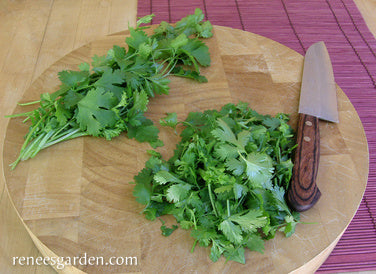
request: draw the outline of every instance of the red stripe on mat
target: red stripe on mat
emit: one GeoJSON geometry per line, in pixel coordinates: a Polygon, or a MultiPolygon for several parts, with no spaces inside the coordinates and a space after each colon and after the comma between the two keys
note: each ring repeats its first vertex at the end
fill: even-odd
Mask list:
{"type": "Polygon", "coordinates": [[[368,182],[365,194],[357,213],[330,256],[317,272],[332,273],[342,271],[353,271],[376,270],[376,132],[376,113],[374,109],[376,102],[376,41],[372,34],[367,27],[353,0],[318,0],[312,1],[290,0],[194,0],[190,1],[176,0],[138,0],[138,17],[153,13],[157,15],[153,24],[163,21],[175,22],[198,7],[204,11],[207,19],[216,25],[221,25],[253,32],[272,39],[285,45],[303,54],[310,44],[319,41],[325,41],[332,60],[336,81],[349,98],[358,112],[366,132],[369,147],[370,159],[370,168],[368,182]]]}

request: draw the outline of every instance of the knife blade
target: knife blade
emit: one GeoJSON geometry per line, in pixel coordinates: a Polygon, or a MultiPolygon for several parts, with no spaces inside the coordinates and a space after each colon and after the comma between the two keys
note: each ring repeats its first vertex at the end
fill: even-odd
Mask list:
{"type": "Polygon", "coordinates": [[[330,57],[324,42],[320,41],[310,46],[306,53],[304,63],[301,89],[299,105],[299,114],[296,138],[297,146],[295,150],[294,163],[292,178],[288,192],[288,202],[293,209],[300,212],[310,209],[321,198],[321,193],[316,183],[320,154],[320,142],[319,119],[337,123],[339,122],[338,116],[336,90],[336,86],[330,57]]]}

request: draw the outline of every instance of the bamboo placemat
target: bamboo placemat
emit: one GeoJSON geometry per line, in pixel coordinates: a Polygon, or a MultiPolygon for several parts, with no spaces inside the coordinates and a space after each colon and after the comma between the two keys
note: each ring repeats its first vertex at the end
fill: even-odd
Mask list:
{"type": "Polygon", "coordinates": [[[138,0],[138,17],[153,13],[157,16],[151,23],[155,24],[161,21],[175,22],[185,15],[193,12],[195,8],[200,8],[204,11],[206,18],[216,25],[226,26],[251,32],[267,37],[285,45],[304,55],[308,47],[313,43],[319,41],[325,41],[331,57],[336,81],[349,98],[356,109],[363,124],[367,136],[370,159],[370,166],[366,191],[357,213],[332,253],[318,271],[322,273],[353,271],[376,270],[376,154],[376,113],[374,109],[376,105],[376,41],[366,25],[354,2],[350,0],[319,0],[311,1],[289,0],[195,0],[189,1],[177,0],[138,0]]]}

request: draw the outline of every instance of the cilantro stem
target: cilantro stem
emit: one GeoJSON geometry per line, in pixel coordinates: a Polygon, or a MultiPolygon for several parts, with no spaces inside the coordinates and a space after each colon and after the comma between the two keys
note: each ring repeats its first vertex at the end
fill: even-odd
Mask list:
{"type": "Polygon", "coordinates": [[[32,158],[41,150],[58,143],[67,140],[83,136],[88,135],[88,134],[84,132],[80,132],[80,128],[71,128],[63,132],[70,124],[68,123],[64,125],[64,126],[57,130],[52,130],[39,134],[35,139],[31,140],[31,137],[36,129],[38,129],[39,125],[42,121],[49,114],[47,114],[35,124],[30,132],[27,137],[23,145],[19,156],[16,161],[11,164],[13,170],[19,162],[32,158]]]}
{"type": "Polygon", "coordinates": [[[22,161],[32,157],[29,155],[32,155],[35,150],[35,149],[37,146],[45,136],[45,134],[41,134],[36,138],[32,140],[28,146],[24,149],[22,153],[22,157],[21,159],[22,161]]]}
{"type": "Polygon", "coordinates": [[[193,244],[192,248],[191,249],[191,253],[193,253],[198,241],[197,239],[196,239],[193,244]]]}
{"type": "Polygon", "coordinates": [[[34,101],[25,103],[18,103],[19,106],[26,106],[36,104],[42,102],[40,100],[36,100],[38,101],[34,101]]]}
{"type": "Polygon", "coordinates": [[[214,213],[217,218],[218,216],[218,214],[215,206],[213,197],[212,196],[211,184],[208,184],[208,189],[210,201],[213,208],[214,213]]]}
{"type": "Polygon", "coordinates": [[[6,115],[5,118],[14,118],[18,117],[27,116],[29,118],[28,116],[33,114],[35,112],[34,110],[32,111],[21,113],[9,115],[6,115]]]}
{"type": "Polygon", "coordinates": [[[76,92],[83,90],[86,90],[90,88],[94,87],[94,84],[89,84],[91,85],[86,85],[81,87],[77,87],[76,89],[73,90],[76,92]]]}
{"type": "Polygon", "coordinates": [[[187,55],[192,62],[197,73],[198,72],[200,71],[199,66],[194,57],[187,51],[183,49],[181,49],[182,52],[187,55]]]}
{"type": "Polygon", "coordinates": [[[227,204],[227,214],[229,218],[231,216],[230,207],[229,199],[226,200],[227,204]]]}
{"type": "Polygon", "coordinates": [[[52,135],[51,138],[52,139],[56,138],[57,135],[61,132],[67,127],[71,124],[70,123],[66,123],[65,125],[55,132],[56,133],[52,135]]]}
{"type": "Polygon", "coordinates": [[[38,130],[39,126],[49,113],[50,112],[47,112],[31,129],[28,134],[21,148],[19,157],[17,158],[15,162],[14,162],[10,165],[12,170],[14,169],[21,160],[23,158],[24,152],[30,141],[35,131],[38,130]]]}
{"type": "Polygon", "coordinates": [[[164,77],[168,76],[170,73],[175,67],[178,61],[175,57],[176,56],[171,56],[173,57],[168,58],[161,63],[162,67],[164,64],[164,63],[168,63],[167,64],[161,73],[164,77]],[[167,71],[169,72],[166,72],[167,71]]]}
{"type": "Polygon", "coordinates": [[[127,60],[134,57],[138,55],[140,53],[137,51],[132,54],[125,56],[126,57],[121,60],[127,60]]]}
{"type": "Polygon", "coordinates": [[[244,199],[245,199],[246,196],[244,194],[238,202],[235,208],[235,212],[237,208],[242,204],[244,199]]]}
{"type": "Polygon", "coordinates": [[[166,67],[167,66],[171,63],[171,61],[175,59],[175,55],[174,55],[170,57],[165,59],[161,62],[159,63],[162,68],[165,64],[166,63],[167,63],[166,67]]]}
{"type": "Polygon", "coordinates": [[[45,144],[43,148],[46,148],[53,145],[58,143],[64,141],[76,138],[78,137],[87,136],[88,134],[84,132],[79,132],[80,130],[79,128],[75,129],[74,130],[73,128],[69,130],[67,134],[66,132],[64,135],[57,139],[45,144]],[[77,133],[79,134],[76,134],[77,133]]]}
{"type": "Polygon", "coordinates": [[[274,147],[274,151],[276,156],[276,160],[279,164],[281,161],[281,157],[280,142],[280,138],[282,137],[279,137],[276,142],[275,146],[274,147]]]}
{"type": "MultiPolygon", "coordinates": [[[[164,77],[167,77],[169,74],[170,76],[170,74],[175,67],[178,61],[179,60],[175,60],[173,65],[171,65],[171,67],[167,73],[166,74],[164,70],[163,73],[164,77]]],[[[169,67],[167,66],[165,70],[169,67]]],[[[169,65],[171,64],[170,62],[169,65]]]]}

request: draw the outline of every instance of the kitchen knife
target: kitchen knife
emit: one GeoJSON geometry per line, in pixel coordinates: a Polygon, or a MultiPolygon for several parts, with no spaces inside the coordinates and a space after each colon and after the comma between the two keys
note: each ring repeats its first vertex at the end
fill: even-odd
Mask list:
{"type": "Polygon", "coordinates": [[[305,55],[299,107],[299,114],[297,130],[297,146],[295,152],[292,179],[288,192],[288,200],[291,207],[297,211],[304,211],[309,209],[319,200],[321,193],[316,183],[317,172],[319,164],[320,150],[319,118],[325,120],[338,123],[338,117],[336,89],[332,67],[329,55],[324,42],[319,42],[310,46],[305,55]]]}

